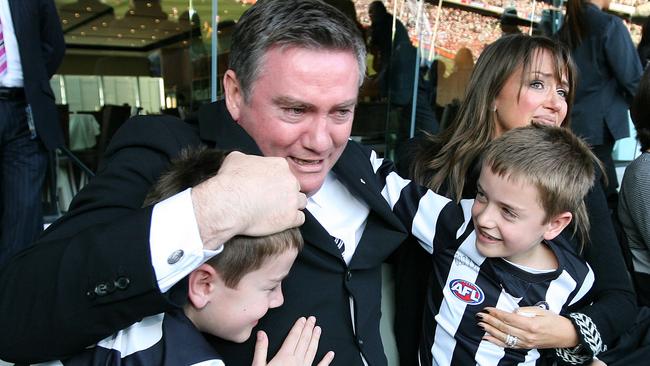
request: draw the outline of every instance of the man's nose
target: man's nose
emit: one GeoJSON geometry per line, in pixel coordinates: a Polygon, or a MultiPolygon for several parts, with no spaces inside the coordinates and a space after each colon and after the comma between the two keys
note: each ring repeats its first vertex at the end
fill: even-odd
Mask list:
{"type": "Polygon", "coordinates": [[[305,135],[304,143],[305,147],[315,152],[324,152],[331,148],[332,144],[332,140],[330,132],[330,123],[327,116],[318,116],[313,119],[311,124],[309,125],[308,130],[305,135]]]}

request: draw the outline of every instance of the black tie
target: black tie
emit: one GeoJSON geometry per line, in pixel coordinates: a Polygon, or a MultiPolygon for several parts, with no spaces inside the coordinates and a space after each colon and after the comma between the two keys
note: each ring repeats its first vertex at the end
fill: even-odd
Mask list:
{"type": "Polygon", "coordinates": [[[342,255],[343,254],[345,250],[345,245],[343,240],[339,238],[332,236],[337,247],[340,251],[342,255]]]}

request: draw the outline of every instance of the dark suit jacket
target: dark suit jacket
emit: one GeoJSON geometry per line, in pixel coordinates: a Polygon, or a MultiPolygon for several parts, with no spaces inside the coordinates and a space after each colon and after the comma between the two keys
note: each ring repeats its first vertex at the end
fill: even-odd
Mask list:
{"type": "Polygon", "coordinates": [[[63,135],[58,120],[58,114],[55,102],[55,98],[49,83],[50,78],[54,74],[61,63],[65,52],[65,44],[59,17],[53,0],[8,0],[21,60],[26,98],[32,110],[36,130],[38,135],[48,149],[53,149],[63,144],[63,135]]]}
{"type": "Polygon", "coordinates": [[[572,129],[578,134],[586,138],[590,144],[599,145],[604,143],[606,128],[616,140],[629,136],[628,117],[627,111],[637,88],[642,72],[638,56],[628,31],[619,18],[599,10],[595,5],[589,3],[584,6],[586,20],[588,28],[588,34],[579,46],[571,52],[578,67],[577,90],[572,115],[572,129]]]}
{"type": "MultiPolygon", "coordinates": [[[[187,295],[182,291],[171,291],[163,295],[159,293],[149,255],[149,232],[151,208],[139,208],[147,192],[170,161],[182,148],[203,143],[194,127],[167,116],[142,116],[130,119],[114,136],[98,174],[73,200],[70,212],[48,230],[36,246],[16,257],[0,272],[0,329],[13,329],[13,332],[0,332],[0,359],[31,362],[52,358],[62,358],[146,316],[167,310],[182,303],[187,295]],[[129,286],[123,290],[110,285],[121,277],[129,278],[129,286]],[[98,295],[95,290],[100,285],[111,288],[106,295],[98,295]]],[[[383,180],[374,173],[367,149],[350,141],[334,169],[341,181],[371,208],[367,226],[349,266],[345,264],[331,237],[309,213],[302,230],[306,245],[283,284],[285,302],[282,307],[270,311],[258,326],[270,334],[270,355],[275,353],[294,321],[301,316],[315,315],[323,329],[318,358],[331,349],[336,352],[335,365],[361,365],[360,351],[371,365],[386,365],[379,333],[381,286],[380,264],[405,238],[405,230],[381,195],[383,180]],[[356,337],[352,332],[349,297],[354,297],[356,337]]],[[[207,114],[219,119],[215,144],[221,148],[258,152],[257,148],[250,137],[222,111],[207,114]]],[[[220,344],[218,348],[228,365],[250,365],[253,353],[252,342],[244,345],[220,344]]]]}

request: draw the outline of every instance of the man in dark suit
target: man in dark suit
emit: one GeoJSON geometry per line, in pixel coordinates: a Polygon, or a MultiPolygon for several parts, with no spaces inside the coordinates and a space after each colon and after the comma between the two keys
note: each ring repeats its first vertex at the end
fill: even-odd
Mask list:
{"type": "Polygon", "coordinates": [[[616,189],[618,183],[612,156],[612,151],[616,140],[629,136],[628,110],[638,85],[642,72],[640,61],[628,30],[619,18],[603,11],[609,7],[610,0],[570,0],[567,5],[567,18],[560,32],[560,38],[569,45],[579,71],[575,101],[571,116],[571,126],[573,131],[585,138],[606,168],[606,175],[609,182],[606,191],[609,201],[618,199],[616,189]]]}
{"type": "MultiPolygon", "coordinates": [[[[218,130],[202,139],[192,126],[170,117],[134,117],[113,138],[99,173],[75,198],[67,215],[50,227],[39,243],[16,257],[0,274],[0,328],[13,330],[0,333],[0,359],[30,362],[66,356],[146,316],[178,306],[186,296],[183,282],[170,289],[233,234],[261,234],[272,230],[270,223],[264,231],[253,227],[260,221],[280,222],[280,228],[301,223],[294,219],[286,221],[274,206],[291,206],[285,210],[295,217],[296,194],[279,183],[285,176],[260,163],[253,171],[240,163],[228,164],[228,159],[254,159],[249,156],[229,154],[217,177],[148,208],[139,207],[151,185],[183,147],[208,143],[226,150],[231,149],[281,158],[309,198],[302,232],[306,245],[283,284],[286,304],[269,312],[257,326],[270,334],[269,355],[275,353],[297,315],[315,315],[323,329],[317,359],[330,350],[336,351],[334,365],[387,365],[379,332],[381,288],[381,263],[405,239],[406,231],[381,193],[392,166],[349,138],[358,91],[365,74],[365,45],[354,23],[342,13],[318,0],[260,0],[241,17],[234,32],[229,67],[224,76],[225,104],[212,105],[208,115],[218,130]]],[[[214,340],[227,365],[251,365],[252,343],[240,346],[214,340]]]]}
{"type": "Polygon", "coordinates": [[[63,137],[58,121],[54,96],[48,81],[56,71],[63,58],[65,47],[60,21],[53,0],[1,0],[0,5],[0,82],[0,149],[2,177],[0,202],[2,215],[0,231],[0,265],[7,261],[9,257],[35,240],[42,230],[43,218],[41,207],[41,193],[48,161],[48,150],[52,151],[63,143],[63,137]]]}

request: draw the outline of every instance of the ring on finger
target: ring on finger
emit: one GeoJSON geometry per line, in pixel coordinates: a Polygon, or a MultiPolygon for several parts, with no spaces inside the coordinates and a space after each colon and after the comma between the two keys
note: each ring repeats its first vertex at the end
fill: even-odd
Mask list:
{"type": "Polygon", "coordinates": [[[514,348],[516,347],[518,342],[518,338],[515,336],[508,334],[507,333],[505,343],[508,348],[514,348]]]}

